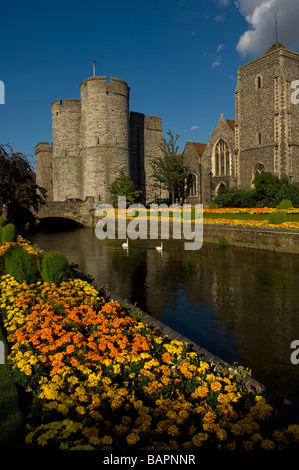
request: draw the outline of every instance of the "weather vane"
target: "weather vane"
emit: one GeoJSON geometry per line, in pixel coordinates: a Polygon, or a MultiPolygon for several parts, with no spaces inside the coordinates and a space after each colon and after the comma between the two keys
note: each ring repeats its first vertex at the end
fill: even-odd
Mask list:
{"type": "Polygon", "coordinates": [[[275,13],[275,24],[276,38],[276,43],[278,40],[278,32],[277,25],[277,21],[276,10],[275,13]]]}

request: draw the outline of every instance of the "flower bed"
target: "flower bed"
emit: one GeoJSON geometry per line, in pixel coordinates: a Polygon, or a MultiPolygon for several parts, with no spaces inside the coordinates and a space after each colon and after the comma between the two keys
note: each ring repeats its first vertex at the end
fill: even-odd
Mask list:
{"type": "MultiPolygon", "coordinates": [[[[284,213],[288,216],[296,214],[299,214],[299,209],[297,208],[284,209],[270,208],[219,208],[215,209],[203,208],[203,218],[202,220],[204,224],[212,224],[249,227],[272,228],[292,229],[299,230],[299,221],[289,221],[274,224],[269,221],[266,216],[279,212],[284,213]],[[265,219],[261,220],[257,219],[246,219],[244,220],[236,218],[234,217],[238,215],[257,215],[255,216],[265,215],[265,219]],[[212,215],[217,217],[208,217],[212,215]],[[222,217],[226,215],[228,217],[222,217]]],[[[178,215],[178,211],[173,213],[168,209],[160,209],[157,216],[158,220],[183,221],[183,215],[178,215]]],[[[138,215],[138,211],[134,216],[128,212],[126,215],[127,220],[133,220],[137,215],[139,220],[149,220],[150,216],[150,211],[147,209],[145,214],[142,210],[138,215]]],[[[113,218],[123,218],[124,214],[116,209],[112,209],[111,212],[107,211],[107,217],[111,216],[113,218]]],[[[194,216],[192,211],[191,214],[191,219],[194,223],[194,216]]]]}
{"type": "Polygon", "coordinates": [[[242,220],[234,219],[214,218],[216,219],[210,218],[205,218],[204,221],[205,224],[215,224],[222,225],[250,227],[274,228],[293,229],[299,229],[299,222],[284,222],[280,224],[272,224],[267,220],[242,220]]]}
{"type": "Polygon", "coordinates": [[[34,284],[18,283],[12,276],[6,275],[0,279],[0,306],[11,351],[9,359],[17,381],[25,388],[32,402],[28,413],[26,445],[32,448],[63,449],[109,449],[113,450],[136,449],[172,450],[179,449],[282,449],[297,446],[299,442],[299,426],[291,425],[283,428],[278,422],[279,414],[275,404],[260,392],[244,389],[233,370],[213,366],[205,362],[183,342],[174,341],[145,325],[140,318],[141,312],[129,305],[107,300],[104,293],[83,280],[71,279],[58,285],[38,281],[34,284]]]}

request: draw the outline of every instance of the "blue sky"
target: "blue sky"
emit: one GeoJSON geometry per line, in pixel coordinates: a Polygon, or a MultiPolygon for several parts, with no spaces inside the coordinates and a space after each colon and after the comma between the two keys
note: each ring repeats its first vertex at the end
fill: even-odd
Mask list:
{"type": "Polygon", "coordinates": [[[5,85],[5,104],[0,104],[0,143],[11,145],[15,151],[34,157],[34,147],[41,141],[52,142],[51,115],[51,102],[57,99],[80,98],[80,83],[92,75],[92,58],[96,60],[96,75],[125,79],[130,87],[130,110],[163,117],[163,134],[169,131],[180,136],[178,143],[182,152],[187,141],[207,142],[221,114],[230,119],[234,119],[234,93],[237,82],[237,68],[265,52],[275,41],[275,10],[278,18],[278,40],[287,47],[298,52],[299,44],[298,27],[299,23],[298,0],[152,0],[148,2],[134,0],[62,1],[55,0],[47,1],[11,0],[1,4],[0,55],[0,79],[5,85]]]}

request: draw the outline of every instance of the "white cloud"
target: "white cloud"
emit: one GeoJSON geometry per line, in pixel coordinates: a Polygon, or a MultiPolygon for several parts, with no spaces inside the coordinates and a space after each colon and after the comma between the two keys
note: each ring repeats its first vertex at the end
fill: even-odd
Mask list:
{"type": "Polygon", "coordinates": [[[217,0],[217,2],[219,5],[224,7],[229,5],[230,1],[231,0],[217,0]]]}
{"type": "Polygon", "coordinates": [[[224,44],[219,44],[217,48],[217,53],[218,53],[224,48],[224,44]]]}
{"type": "Polygon", "coordinates": [[[215,16],[215,21],[220,22],[225,20],[225,17],[222,13],[220,14],[216,17],[215,16]]]}
{"type": "Polygon", "coordinates": [[[277,16],[278,32],[278,41],[287,47],[295,49],[299,47],[299,38],[298,33],[299,15],[298,0],[236,0],[235,4],[248,23],[250,28],[242,34],[237,45],[236,49],[244,56],[250,55],[254,56],[258,56],[264,53],[276,40],[275,27],[275,11],[277,16]]]}
{"type": "Polygon", "coordinates": [[[191,127],[191,130],[195,130],[198,129],[198,126],[195,125],[191,127]]]}
{"type": "Polygon", "coordinates": [[[211,67],[217,67],[222,65],[221,60],[219,59],[215,59],[217,60],[213,61],[211,65],[213,66],[211,67]]]}

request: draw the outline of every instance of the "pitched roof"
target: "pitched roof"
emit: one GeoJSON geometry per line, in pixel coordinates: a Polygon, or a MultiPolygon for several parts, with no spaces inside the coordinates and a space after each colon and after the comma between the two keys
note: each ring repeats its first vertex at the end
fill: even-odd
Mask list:
{"type": "Polygon", "coordinates": [[[203,153],[207,145],[208,144],[202,143],[191,142],[193,145],[195,149],[199,156],[202,156],[203,153]]]}
{"type": "Polygon", "coordinates": [[[277,50],[281,49],[288,50],[287,48],[277,41],[262,55],[264,56],[277,50]]]}

